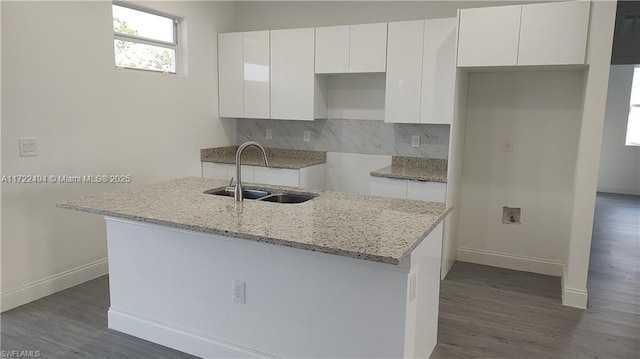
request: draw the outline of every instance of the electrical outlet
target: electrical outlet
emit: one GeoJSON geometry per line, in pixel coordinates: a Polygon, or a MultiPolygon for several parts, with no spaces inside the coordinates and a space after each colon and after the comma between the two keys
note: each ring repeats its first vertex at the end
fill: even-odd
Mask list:
{"type": "Polygon", "coordinates": [[[35,138],[19,138],[19,150],[20,156],[37,156],[37,139],[35,138]]]}
{"type": "Polygon", "coordinates": [[[233,280],[232,283],[232,299],[234,302],[244,304],[245,302],[245,291],[246,287],[245,282],[238,280],[233,280]]]}
{"type": "Polygon", "coordinates": [[[420,146],[420,135],[412,135],[411,146],[415,148],[419,148],[420,146]]]}
{"type": "Polygon", "coordinates": [[[266,132],[265,136],[267,140],[272,140],[272,129],[268,128],[267,130],[266,128],[266,132]]]}
{"type": "Polygon", "coordinates": [[[520,224],[521,222],[521,208],[517,207],[510,207],[504,206],[503,208],[503,212],[502,223],[507,224],[520,224]]]}
{"type": "Polygon", "coordinates": [[[512,138],[504,138],[503,141],[503,152],[512,152],[513,150],[513,142],[512,138]]]}
{"type": "Polygon", "coordinates": [[[309,132],[308,130],[303,132],[303,136],[304,142],[309,142],[310,140],[310,133],[311,135],[310,130],[309,132]]]}

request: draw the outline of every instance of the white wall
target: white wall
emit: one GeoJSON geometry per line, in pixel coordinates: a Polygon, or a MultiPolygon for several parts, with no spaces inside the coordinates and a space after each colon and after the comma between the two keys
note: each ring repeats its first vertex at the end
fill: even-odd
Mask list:
{"type": "Polygon", "coordinates": [[[355,153],[327,152],[326,169],[326,190],[370,195],[370,172],[386,167],[391,165],[391,156],[385,155],[361,154],[355,153]]]}
{"type": "Polygon", "coordinates": [[[610,71],[603,136],[602,141],[601,157],[598,182],[598,191],[605,192],[640,195],[640,146],[626,146],[625,142],[629,110],[630,95],[634,69],[634,65],[612,65],[610,71]]]}
{"type": "Polygon", "coordinates": [[[527,3],[522,1],[243,1],[238,3],[235,31],[242,31],[306,27],[353,24],[437,18],[456,17],[458,8],[479,7],[501,5],[507,5],[511,3],[527,3]]]}
{"type": "Polygon", "coordinates": [[[617,3],[610,1],[592,1],[587,50],[587,62],[589,69],[585,77],[584,107],[580,130],[573,188],[570,238],[562,280],[563,292],[563,304],[580,308],[587,308],[587,283],[591,243],[602,138],[606,104],[607,89],[610,67],[613,35],[617,3]]]}
{"type": "Polygon", "coordinates": [[[582,109],[583,71],[543,72],[520,72],[474,73],[469,75],[464,154],[458,260],[473,262],[560,276],[568,242],[574,169],[582,109]],[[502,206],[522,207],[522,224],[502,224],[502,206]],[[504,139],[512,139],[513,152],[502,152],[504,139]]]}
{"type": "Polygon", "coordinates": [[[327,100],[328,118],[333,119],[379,120],[384,120],[385,89],[386,79],[385,73],[359,73],[355,74],[341,74],[323,75],[326,79],[326,91],[325,95],[327,100]]]}
{"type": "Polygon", "coordinates": [[[192,175],[200,175],[199,149],[207,147],[228,145],[235,142],[235,122],[222,122],[217,116],[217,31],[228,31],[233,19],[235,4],[199,2],[155,2],[142,4],[185,18],[188,53],[188,75],[173,76],[130,70],[114,70],[111,2],[2,2],[2,175],[37,174],[47,175],[120,174],[132,175],[131,185],[72,184],[2,184],[2,311],[102,274],[106,271],[106,247],[104,222],[100,217],[70,212],[55,208],[55,202],[62,199],[192,175]],[[18,137],[37,137],[39,153],[38,157],[18,157],[18,137]]]}

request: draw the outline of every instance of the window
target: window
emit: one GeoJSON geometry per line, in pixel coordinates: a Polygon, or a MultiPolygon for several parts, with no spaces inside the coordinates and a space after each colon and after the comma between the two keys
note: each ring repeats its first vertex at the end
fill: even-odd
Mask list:
{"type": "Polygon", "coordinates": [[[634,72],[630,100],[630,108],[627,129],[626,139],[625,144],[631,146],[640,146],[640,65],[635,67],[634,72]]]}
{"type": "Polygon", "coordinates": [[[625,13],[623,17],[622,27],[622,31],[627,33],[636,32],[640,32],[640,13],[625,13]]]}
{"type": "Polygon", "coordinates": [[[145,10],[134,9],[122,4],[112,4],[113,21],[115,66],[119,68],[129,68],[169,73],[176,73],[178,19],[145,10]]]}

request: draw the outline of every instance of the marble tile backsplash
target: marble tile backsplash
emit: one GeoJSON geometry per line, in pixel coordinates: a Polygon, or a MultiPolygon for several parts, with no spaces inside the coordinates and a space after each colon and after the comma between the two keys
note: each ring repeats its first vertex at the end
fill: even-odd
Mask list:
{"type": "Polygon", "coordinates": [[[387,155],[447,159],[449,144],[449,125],[392,124],[377,120],[323,119],[318,119],[314,121],[298,121],[250,119],[237,119],[237,144],[252,140],[257,141],[267,147],[290,149],[387,155]],[[412,135],[420,135],[421,144],[419,148],[411,147],[412,135]],[[304,131],[310,131],[311,137],[309,143],[303,140],[304,131]],[[272,140],[266,140],[266,129],[272,129],[272,140]]]}

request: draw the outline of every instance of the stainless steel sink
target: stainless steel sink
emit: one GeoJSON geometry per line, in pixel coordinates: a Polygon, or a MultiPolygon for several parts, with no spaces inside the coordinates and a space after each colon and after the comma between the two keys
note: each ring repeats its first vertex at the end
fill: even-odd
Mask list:
{"type": "MultiPolygon", "coordinates": [[[[294,204],[306,202],[318,196],[314,194],[291,192],[279,193],[273,193],[267,190],[246,188],[242,190],[244,199],[248,199],[276,203],[294,204]]],[[[205,191],[204,194],[209,194],[228,197],[234,197],[234,187],[224,187],[222,188],[218,188],[205,191]]]]}
{"type": "Polygon", "coordinates": [[[289,203],[291,204],[302,203],[312,199],[316,197],[315,195],[307,194],[302,194],[287,193],[283,194],[274,194],[258,199],[258,200],[262,201],[280,203],[289,203]]]}
{"type": "MultiPolygon", "coordinates": [[[[246,199],[257,199],[265,197],[272,194],[270,192],[262,190],[252,189],[243,189],[243,197],[246,199]]],[[[234,197],[233,187],[229,188],[221,188],[209,190],[203,193],[229,197],[234,197]]]]}

